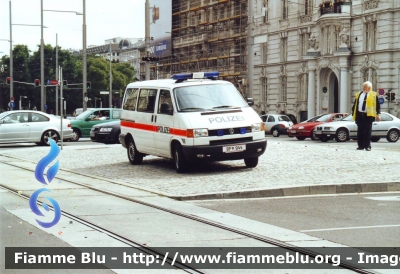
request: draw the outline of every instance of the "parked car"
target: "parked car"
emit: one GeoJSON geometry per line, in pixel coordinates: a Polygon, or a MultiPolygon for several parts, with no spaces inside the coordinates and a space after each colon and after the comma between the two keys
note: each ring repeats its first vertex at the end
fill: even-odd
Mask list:
{"type": "Polygon", "coordinates": [[[265,125],[265,134],[269,133],[273,135],[275,137],[279,137],[281,133],[282,134],[287,134],[287,129],[293,125],[293,121],[286,115],[282,114],[266,114],[261,116],[260,117],[265,125]]]}
{"type": "MultiPolygon", "coordinates": [[[[340,121],[323,124],[316,126],[316,135],[322,142],[326,142],[331,139],[335,139],[339,142],[344,142],[350,139],[357,139],[357,127],[356,123],[352,119],[352,115],[350,115],[340,121]]],[[[400,119],[386,112],[381,112],[381,121],[377,122],[378,121],[373,122],[372,127],[372,134],[371,141],[376,142],[382,138],[386,138],[390,142],[397,142],[399,138],[400,128],[400,119]]]]}
{"type": "MultiPolygon", "coordinates": [[[[40,111],[22,110],[15,111],[8,111],[0,114],[0,143],[34,142],[40,145],[49,145],[49,139],[53,139],[57,143],[61,137],[61,130],[60,117],[56,117],[40,111]]],[[[70,121],[66,119],[63,119],[63,140],[67,141],[72,138],[72,130],[70,121]]]]}
{"type": "Polygon", "coordinates": [[[113,143],[117,144],[121,142],[119,140],[120,130],[120,121],[111,121],[113,122],[109,122],[100,124],[93,126],[91,130],[90,135],[91,140],[95,142],[108,143],[113,143]]]}
{"type": "Polygon", "coordinates": [[[87,110],[76,117],[75,120],[71,120],[71,123],[73,132],[73,136],[72,141],[78,141],[81,137],[85,138],[86,137],[90,137],[91,128],[95,125],[112,121],[116,120],[120,121],[121,109],[107,108],[99,108],[95,109],[87,110]]]}
{"type": "Polygon", "coordinates": [[[299,140],[304,140],[307,138],[311,138],[312,140],[316,140],[315,132],[314,130],[316,126],[320,124],[327,123],[343,119],[345,117],[349,114],[347,113],[329,113],[331,114],[326,114],[314,117],[315,118],[310,119],[306,122],[301,122],[303,123],[296,124],[289,128],[288,132],[288,136],[291,137],[295,137],[299,140]]]}

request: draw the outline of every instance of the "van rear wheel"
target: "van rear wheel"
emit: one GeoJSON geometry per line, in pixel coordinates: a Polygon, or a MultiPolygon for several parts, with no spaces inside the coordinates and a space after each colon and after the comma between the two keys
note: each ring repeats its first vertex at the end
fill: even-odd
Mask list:
{"type": "Polygon", "coordinates": [[[244,162],[246,166],[246,167],[251,168],[253,168],[257,166],[258,164],[258,157],[254,157],[252,158],[246,158],[245,157],[244,162]]]}
{"type": "Polygon", "coordinates": [[[188,164],[185,160],[182,150],[182,148],[180,144],[178,144],[174,146],[174,152],[173,157],[174,155],[174,161],[177,174],[178,173],[185,173],[188,169],[188,164]]]}
{"type": "Polygon", "coordinates": [[[137,150],[134,142],[133,139],[129,139],[127,148],[127,152],[128,158],[131,164],[136,165],[138,165],[142,163],[143,159],[143,155],[137,150]]]}

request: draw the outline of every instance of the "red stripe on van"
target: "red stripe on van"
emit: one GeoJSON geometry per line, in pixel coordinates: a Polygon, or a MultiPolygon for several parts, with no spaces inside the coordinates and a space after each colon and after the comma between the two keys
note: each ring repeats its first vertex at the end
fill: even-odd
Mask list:
{"type": "MultiPolygon", "coordinates": [[[[154,125],[145,124],[137,123],[129,121],[121,120],[121,126],[143,130],[158,132],[158,126],[154,125]]],[[[175,135],[187,137],[187,131],[182,129],[170,128],[169,133],[173,135],[175,135]]]]}
{"type": "Polygon", "coordinates": [[[152,125],[146,124],[134,123],[134,128],[144,130],[157,132],[158,131],[158,127],[154,125],[152,125]]]}
{"type": "Polygon", "coordinates": [[[170,128],[170,133],[174,135],[177,135],[186,137],[187,135],[187,131],[185,130],[180,129],[170,128]]]}

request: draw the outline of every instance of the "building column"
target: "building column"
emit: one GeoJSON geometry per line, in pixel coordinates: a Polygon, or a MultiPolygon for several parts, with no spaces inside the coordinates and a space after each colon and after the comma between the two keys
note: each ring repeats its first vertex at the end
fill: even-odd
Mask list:
{"type": "Polygon", "coordinates": [[[345,113],[350,112],[349,101],[350,93],[351,93],[348,89],[349,86],[348,81],[348,68],[346,67],[341,67],[340,76],[340,93],[339,97],[340,99],[339,106],[339,110],[341,113],[345,113]]]}
{"type": "Polygon", "coordinates": [[[349,66],[349,59],[351,55],[351,51],[348,48],[341,45],[338,50],[339,51],[334,52],[334,56],[335,56],[339,57],[340,71],[340,81],[339,86],[340,84],[339,99],[339,111],[342,112],[347,113],[351,112],[350,105],[351,91],[349,88],[350,86],[349,81],[349,74],[348,70],[349,66]]]}
{"type": "Polygon", "coordinates": [[[316,103],[315,101],[316,89],[315,91],[316,78],[315,74],[316,72],[315,68],[311,68],[313,69],[309,69],[308,74],[308,104],[307,108],[308,112],[307,114],[309,119],[315,116],[315,107],[316,103]]]}

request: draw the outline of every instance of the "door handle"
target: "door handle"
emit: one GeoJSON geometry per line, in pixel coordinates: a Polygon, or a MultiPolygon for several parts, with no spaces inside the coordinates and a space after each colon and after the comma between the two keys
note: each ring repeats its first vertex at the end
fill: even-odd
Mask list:
{"type": "Polygon", "coordinates": [[[155,124],[157,120],[157,115],[155,115],[155,122],[154,120],[155,124]]]}
{"type": "Polygon", "coordinates": [[[151,118],[151,122],[153,122],[154,115],[152,115],[151,118]]]}

